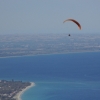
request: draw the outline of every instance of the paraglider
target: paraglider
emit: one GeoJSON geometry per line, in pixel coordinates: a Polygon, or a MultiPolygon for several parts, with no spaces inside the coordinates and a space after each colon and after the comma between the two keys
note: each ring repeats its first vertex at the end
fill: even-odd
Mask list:
{"type": "Polygon", "coordinates": [[[81,31],[81,26],[79,22],[73,19],[66,19],[68,20],[64,20],[63,24],[64,23],[68,21],[71,21],[75,23],[81,31]]]}
{"type": "Polygon", "coordinates": [[[71,36],[69,33],[68,36],[71,36]]]}
{"type": "MultiPolygon", "coordinates": [[[[68,20],[64,20],[63,24],[64,23],[68,21],[71,21],[75,23],[81,31],[81,26],[79,22],[73,19],[66,19],[68,20]]],[[[68,36],[71,36],[69,33],[68,36]]]]}

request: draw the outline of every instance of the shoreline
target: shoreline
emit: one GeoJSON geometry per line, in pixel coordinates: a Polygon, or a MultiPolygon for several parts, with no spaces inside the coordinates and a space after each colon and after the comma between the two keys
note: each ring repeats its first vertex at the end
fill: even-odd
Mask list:
{"type": "Polygon", "coordinates": [[[22,89],[22,91],[19,91],[13,98],[17,100],[22,100],[21,97],[23,93],[32,87],[36,85],[35,84],[34,82],[30,82],[31,84],[32,85],[25,87],[27,88],[22,89]]]}
{"type": "Polygon", "coordinates": [[[35,56],[50,55],[54,55],[61,54],[65,54],[78,53],[90,53],[94,52],[92,53],[96,52],[100,52],[100,50],[96,50],[98,51],[86,51],[74,52],[61,53],[57,53],[45,54],[38,54],[28,55],[16,56],[10,56],[0,57],[1,58],[11,58],[22,57],[35,56]]]}

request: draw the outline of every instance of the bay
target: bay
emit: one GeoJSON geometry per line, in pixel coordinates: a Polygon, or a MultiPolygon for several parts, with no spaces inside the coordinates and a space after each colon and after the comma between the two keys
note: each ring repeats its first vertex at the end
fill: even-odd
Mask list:
{"type": "Polygon", "coordinates": [[[59,54],[44,55],[30,56],[16,57],[0,58],[0,79],[4,79],[11,80],[11,79],[18,80],[26,81],[35,82],[36,85],[27,91],[22,95],[22,100],[63,100],[100,100],[100,95],[99,97],[100,91],[100,52],[85,52],[81,53],[77,53],[59,54]]]}

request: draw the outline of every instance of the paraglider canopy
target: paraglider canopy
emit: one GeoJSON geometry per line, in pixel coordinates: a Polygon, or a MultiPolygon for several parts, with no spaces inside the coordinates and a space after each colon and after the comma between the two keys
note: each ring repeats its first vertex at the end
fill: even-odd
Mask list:
{"type": "Polygon", "coordinates": [[[71,21],[75,23],[81,31],[81,26],[79,22],[73,19],[66,19],[68,20],[64,20],[63,24],[64,23],[68,21],[71,21]]]}

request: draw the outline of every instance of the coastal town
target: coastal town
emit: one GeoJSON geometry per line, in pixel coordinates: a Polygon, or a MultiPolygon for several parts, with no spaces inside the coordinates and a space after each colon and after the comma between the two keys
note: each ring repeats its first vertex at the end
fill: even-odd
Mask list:
{"type": "Polygon", "coordinates": [[[21,91],[28,87],[31,86],[31,83],[29,82],[15,81],[12,79],[11,81],[5,80],[0,80],[0,100],[18,100],[17,94],[20,92],[23,92],[21,91]]]}
{"type": "MultiPolygon", "coordinates": [[[[98,34],[72,34],[69,37],[67,33],[63,33],[61,34],[4,34],[6,35],[0,34],[0,57],[20,56],[31,55],[49,54],[58,54],[62,53],[79,52],[88,52],[100,51],[100,35],[98,34]]],[[[21,100],[20,97],[20,96],[22,93],[22,92],[31,87],[34,86],[34,83],[28,82],[16,81],[12,79],[11,81],[5,80],[0,80],[0,100],[21,100]]]]}
{"type": "Polygon", "coordinates": [[[100,51],[100,35],[99,33],[91,34],[85,34],[87,33],[81,34],[71,34],[71,36],[68,36],[68,33],[54,33],[56,34],[51,33],[45,34],[47,33],[42,34],[38,34],[34,33],[34,34],[5,34],[0,34],[0,57],[18,56],[31,55],[48,54],[57,54],[62,53],[79,52],[88,52],[100,51]]]}

